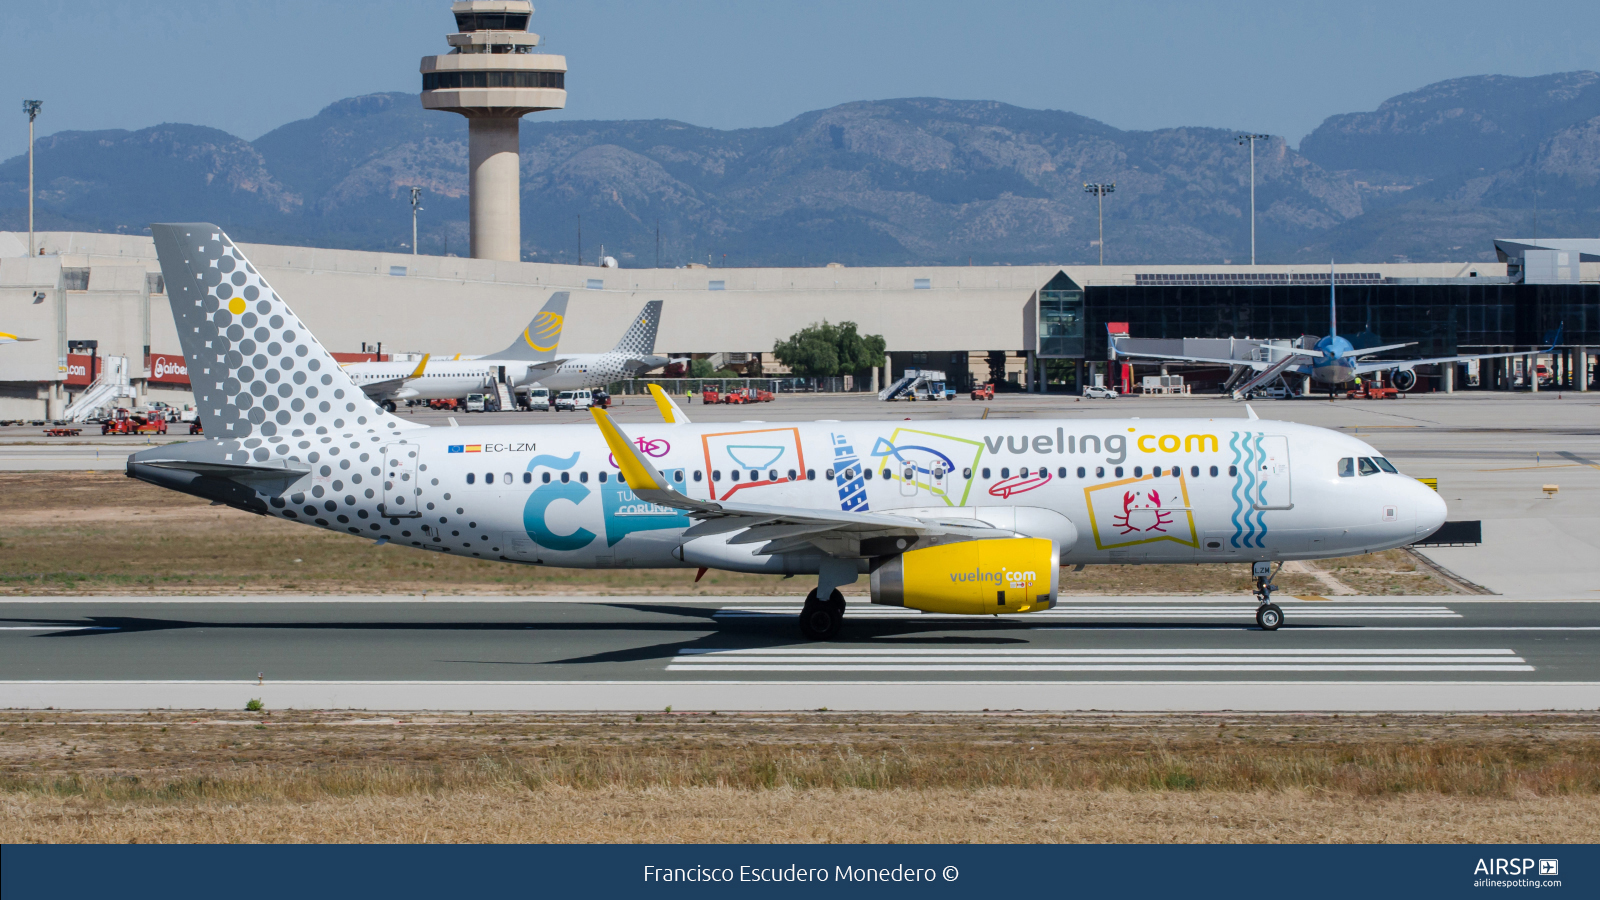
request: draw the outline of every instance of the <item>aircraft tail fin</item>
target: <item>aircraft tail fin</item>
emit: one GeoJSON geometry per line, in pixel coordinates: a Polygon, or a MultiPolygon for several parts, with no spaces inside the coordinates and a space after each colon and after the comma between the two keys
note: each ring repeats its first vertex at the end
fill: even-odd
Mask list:
{"type": "Polygon", "coordinates": [[[533,361],[543,361],[553,358],[557,351],[564,324],[566,310],[570,294],[566,291],[554,292],[520,335],[503,351],[490,355],[485,358],[533,361]]]}
{"type": "Polygon", "coordinates": [[[662,301],[654,300],[648,302],[634,320],[630,328],[613,349],[613,352],[642,356],[649,356],[653,354],[662,308],[662,301]]]}
{"type": "Polygon", "coordinates": [[[364,441],[424,426],[397,418],[372,402],[316,339],[222,230],[211,223],[153,224],[151,228],[181,346],[186,358],[196,406],[208,437],[243,442],[243,448],[258,460],[300,456],[312,435],[364,441]]]}
{"type": "Polygon", "coordinates": [[[1336,276],[1335,276],[1334,261],[1330,259],[1330,320],[1329,337],[1337,337],[1337,332],[1336,276]]]}

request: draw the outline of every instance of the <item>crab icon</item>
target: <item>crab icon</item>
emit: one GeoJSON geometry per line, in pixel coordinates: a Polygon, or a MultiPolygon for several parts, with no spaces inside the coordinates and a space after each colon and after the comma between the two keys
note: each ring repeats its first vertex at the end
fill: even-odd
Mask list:
{"type": "Polygon", "coordinates": [[[1157,490],[1151,489],[1146,491],[1137,490],[1123,492],[1122,513],[1113,516],[1112,522],[1114,527],[1121,529],[1120,534],[1126,535],[1135,532],[1153,532],[1166,533],[1167,527],[1173,520],[1172,513],[1162,508],[1160,495],[1157,490]]]}

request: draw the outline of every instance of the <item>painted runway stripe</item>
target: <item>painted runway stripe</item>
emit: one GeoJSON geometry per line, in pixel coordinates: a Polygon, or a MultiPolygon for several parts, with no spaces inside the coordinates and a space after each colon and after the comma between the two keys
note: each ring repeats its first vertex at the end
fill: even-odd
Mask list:
{"type": "Polygon", "coordinates": [[[51,632],[66,631],[99,630],[121,630],[114,626],[85,626],[63,625],[52,625],[50,626],[0,626],[0,631],[47,631],[51,632]]]}
{"type": "Polygon", "coordinates": [[[704,672],[1531,672],[1536,670],[1511,649],[1408,649],[1386,650],[1362,648],[1320,650],[1180,648],[1132,649],[957,649],[884,648],[880,649],[788,648],[683,651],[666,665],[667,671],[704,672]]]}
{"type": "MultiPolygon", "coordinates": [[[[1135,606],[1062,606],[1031,613],[1010,613],[1011,617],[1025,615],[1032,619],[1072,619],[1095,618],[1147,619],[1196,619],[1226,617],[1254,617],[1257,606],[1197,606],[1192,604],[1165,606],[1141,605],[1135,606]]],[[[1461,614],[1443,606],[1336,606],[1294,604],[1284,606],[1286,619],[1462,618],[1461,614]]],[[[917,610],[894,607],[850,607],[846,615],[851,619],[914,618],[962,619],[973,617],[950,614],[925,613],[917,610]]],[[[738,606],[722,608],[713,614],[716,619],[765,618],[799,615],[802,606],[738,606]]]]}

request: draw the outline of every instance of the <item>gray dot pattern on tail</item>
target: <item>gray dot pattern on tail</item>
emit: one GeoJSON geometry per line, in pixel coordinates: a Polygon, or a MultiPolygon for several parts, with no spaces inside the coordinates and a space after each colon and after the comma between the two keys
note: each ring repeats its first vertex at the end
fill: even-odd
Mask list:
{"type": "Polygon", "coordinates": [[[335,438],[393,438],[409,427],[369,400],[223,233],[185,231],[183,252],[196,289],[171,297],[190,362],[198,409],[207,431],[232,451],[243,449],[257,462],[280,456],[299,461],[317,443],[330,443],[335,438]]]}

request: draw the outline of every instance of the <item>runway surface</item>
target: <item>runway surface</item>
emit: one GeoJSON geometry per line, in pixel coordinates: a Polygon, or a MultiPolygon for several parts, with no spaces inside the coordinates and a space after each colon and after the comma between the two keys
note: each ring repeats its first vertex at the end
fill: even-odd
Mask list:
{"type": "Polygon", "coordinates": [[[843,639],[817,645],[799,639],[793,601],[765,598],[371,598],[19,599],[0,602],[0,708],[238,708],[253,697],[273,708],[474,709],[814,709],[947,710],[987,709],[1476,710],[1600,708],[1600,601],[1540,602],[1454,597],[1282,599],[1287,625],[1273,634],[1254,628],[1252,603],[1240,598],[1073,598],[1047,613],[979,618],[930,615],[851,602],[843,639]]]}

